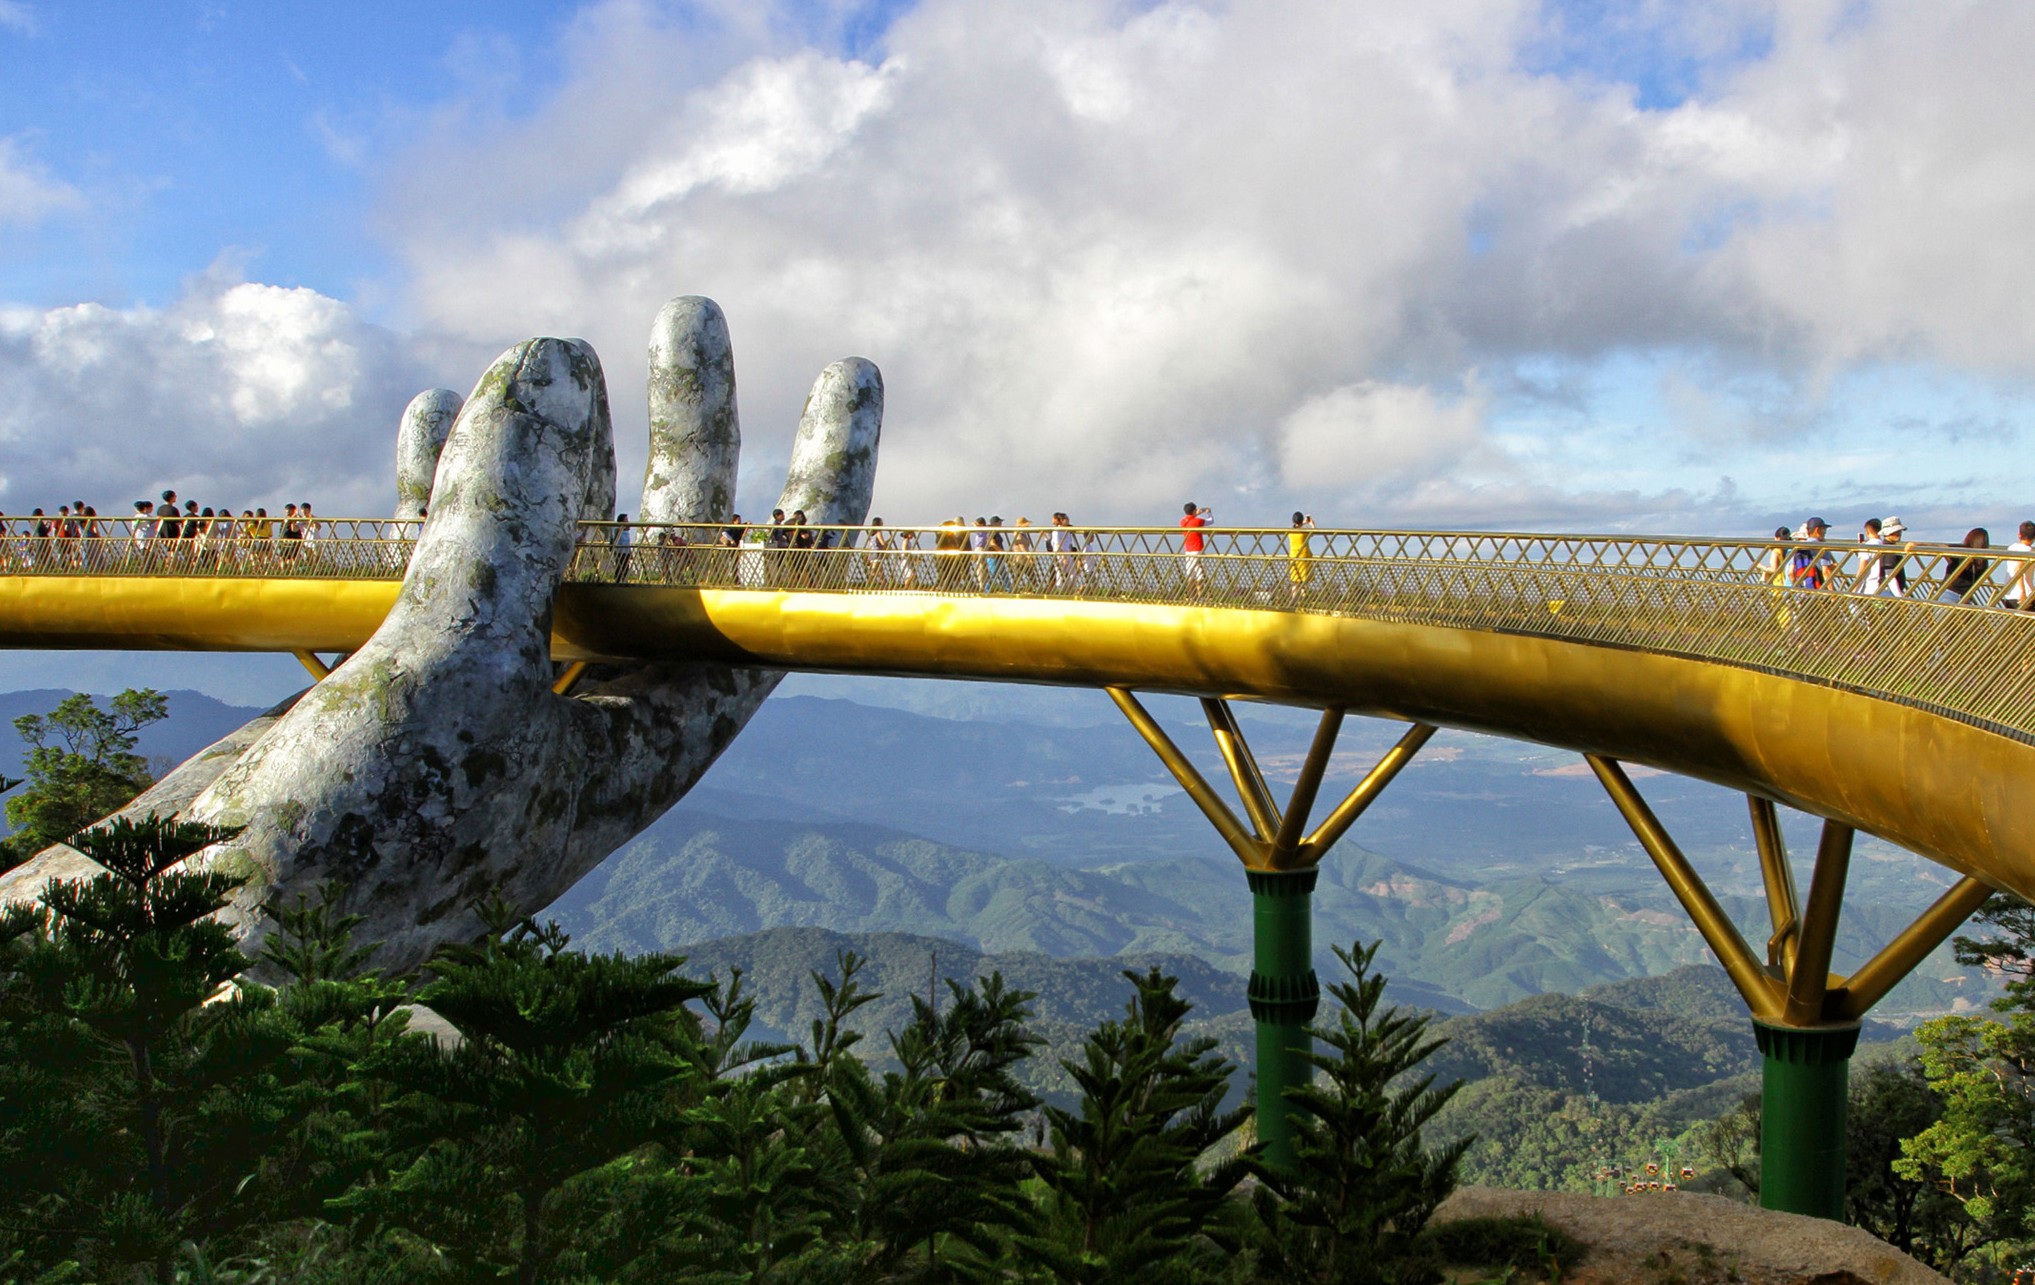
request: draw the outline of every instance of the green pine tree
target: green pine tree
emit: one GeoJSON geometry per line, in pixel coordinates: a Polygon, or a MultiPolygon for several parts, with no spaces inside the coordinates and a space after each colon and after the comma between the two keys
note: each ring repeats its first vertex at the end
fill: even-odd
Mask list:
{"type": "Polygon", "coordinates": [[[600,1184],[603,1170],[647,1145],[673,1108],[671,1091],[693,1073],[698,1028],[682,1006],[712,989],[678,975],[681,956],[587,956],[566,950],[567,938],[556,926],[512,921],[497,902],[490,912],[492,932],[482,945],[441,949],[430,965],[437,977],[416,992],[415,1000],[445,1018],[462,1036],[455,1045],[420,1039],[384,1042],[360,1058],[359,1073],[399,1095],[386,1106],[392,1144],[407,1157],[386,1184],[358,1188],[335,1204],[371,1232],[384,1231],[443,1252],[465,1275],[505,1272],[523,1285],[534,1285],[575,1242],[558,1209],[574,1202],[575,1185],[600,1184]]]}
{"type": "Polygon", "coordinates": [[[6,803],[5,816],[12,833],[0,842],[0,871],[11,867],[121,808],[152,783],[145,759],[134,752],[138,729],[167,717],[167,698],[151,689],[129,689],[112,698],[107,709],[100,709],[92,696],[81,693],[68,697],[47,715],[27,715],[15,720],[16,731],[30,747],[24,761],[27,788],[6,803]]]}
{"type": "Polygon", "coordinates": [[[355,945],[351,936],[362,918],[333,911],[339,886],[328,882],[313,897],[299,892],[290,902],[273,902],[265,909],[275,925],[264,946],[261,962],[281,980],[277,1009],[291,1035],[281,1087],[289,1101],[292,1126],[242,1190],[240,1199],[261,1204],[265,1222],[291,1229],[323,1216],[327,1203],[358,1185],[386,1182],[389,1160],[385,1121],[389,1086],[358,1074],[356,1069],[387,1047],[403,1042],[420,1045],[424,1038],[409,1031],[410,983],[365,966],[373,948],[355,945]]]}
{"type": "Polygon", "coordinates": [[[1335,952],[1352,977],[1327,988],[1342,1007],[1335,1021],[1316,1026],[1315,1081],[1289,1093],[1296,1108],[1296,1170],[1290,1177],[1268,1174],[1255,1203],[1262,1231],[1261,1260],[1282,1279],[1374,1285],[1411,1285],[1437,1276],[1421,1237],[1431,1213],[1454,1187],[1457,1166],[1473,1139],[1463,1139],[1433,1152],[1424,1148],[1421,1133],[1459,1087],[1435,1088],[1432,1075],[1416,1076],[1418,1066],[1444,1042],[1427,1035],[1428,1017],[1381,1004],[1387,979],[1371,970],[1379,944],[1335,952]]]}
{"type": "Polygon", "coordinates": [[[717,1270],[749,1283],[851,1280],[876,1250],[854,1227],[857,1176],[834,1105],[835,1089],[866,1074],[851,1052],[863,1038],[851,1023],[855,1013],[881,997],[859,983],[864,961],[851,950],[837,954],[837,977],[810,973],[823,1010],[810,1026],[810,1045],[758,1047],[741,1041],[753,1014],[753,1003],[740,997],[740,974],[706,1004],[719,1029],[708,1047],[717,1048],[715,1073],[670,1145],[693,1184],[697,1213],[679,1238],[689,1278],[717,1270]]]}
{"type": "Polygon", "coordinates": [[[873,1247],[864,1269],[883,1278],[949,1279],[993,1276],[1000,1247],[1022,1223],[1021,1182],[1031,1172],[1027,1155],[1012,1141],[1039,1100],[1018,1082],[1015,1070],[1042,1040],[1024,1028],[1033,993],[1008,989],[999,973],[968,987],[949,979],[950,1002],[943,1013],[927,998],[912,996],[913,1020],[889,1039],[898,1068],[874,1077],[860,1062],[844,1063],[829,1085],[830,1106],[852,1170],[854,1203],[848,1217],[850,1238],[873,1247]]]}
{"type": "Polygon", "coordinates": [[[1154,969],[1145,974],[1124,972],[1135,988],[1124,1019],[1105,1023],[1086,1038],[1080,1060],[1061,1060],[1081,1092],[1072,1110],[1047,1106],[1051,1151],[1033,1160],[1042,1187],[1030,1228],[1013,1239],[1017,1253],[1055,1280],[1069,1282],[1188,1280],[1198,1275],[1198,1261],[1210,1247],[1204,1236],[1242,1171],[1235,1161],[1204,1168],[1204,1157],[1248,1118],[1248,1109],[1220,1110],[1233,1066],[1213,1053],[1213,1038],[1181,1040],[1181,1024],[1192,1006],[1176,994],[1177,979],[1154,969]]]}
{"type": "Polygon", "coordinates": [[[12,967],[24,1002],[44,1021],[43,1031],[80,1043],[97,1063],[70,1082],[71,1107],[102,1129],[90,1159],[75,1173],[49,1175],[60,1187],[43,1186],[54,1221],[69,1226],[87,1263],[115,1275],[124,1263],[148,1267],[166,1281],[179,1244],[242,1231],[259,1211],[233,1197],[290,1120],[277,1069],[290,1040],[272,990],[237,979],[247,962],[216,915],[242,881],[216,871],[178,869],[193,853],[232,836],[232,830],[152,818],[114,821],[71,836],[70,843],[109,872],[83,881],[52,881],[39,898],[45,913],[13,917],[12,967]]]}

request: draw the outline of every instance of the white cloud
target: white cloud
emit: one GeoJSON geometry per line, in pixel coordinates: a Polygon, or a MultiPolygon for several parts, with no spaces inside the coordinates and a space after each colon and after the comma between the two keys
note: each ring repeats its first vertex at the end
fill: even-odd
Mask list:
{"type": "Polygon", "coordinates": [[[1429,387],[1364,381],[1309,399],[1284,418],[1277,433],[1280,470],[1285,485],[1300,493],[1357,490],[1369,500],[1388,499],[1411,485],[1462,467],[1478,451],[1487,404],[1480,394],[1443,402],[1429,387]]]}
{"type": "MultiPolygon", "coordinates": [[[[1898,431],[1855,395],[1834,410],[1829,390],[1880,367],[1997,391],[1983,422],[2007,425],[2035,375],[2034,98],[2018,90],[2035,38],[2035,7],[1969,1],[1862,8],[1835,0],[1629,0],[1586,31],[1533,0],[1354,6],[1341,0],[920,0],[863,60],[834,53],[859,8],[617,0],[581,10],[554,58],[488,44],[454,51],[445,100],[414,121],[411,148],[382,171],[382,225],[409,273],[395,306],[418,344],[452,344],[471,365],[412,380],[400,345],[325,299],[261,296],[243,315],[216,289],[159,314],[113,313],[78,326],[100,343],[129,342],[174,381],[143,398],[180,396],[185,361],[205,369],[219,415],[265,422],[282,406],[354,442],[417,385],[471,380],[485,356],[533,333],[587,336],[608,365],[624,470],[640,465],[644,331],[664,298],[709,293],[728,310],[740,365],[749,498],[767,498],[812,374],[848,352],[884,367],[890,411],[878,505],[894,521],[980,508],[1127,520],[1230,491],[1223,513],[1290,511],[1288,492],[1338,490],[1365,520],[1676,522],[1675,513],[1747,511],[1804,482],[1788,453],[1802,431],[1846,434],[1839,486],[1882,492],[1912,477],[1877,475],[1971,417],[1907,403],[1898,431]],[[537,64],[565,69],[536,111],[514,116],[507,88],[537,64]],[[1683,379],[1607,394],[1597,371],[1665,367],[1683,379]],[[1660,84],[1693,96],[1661,108],[1660,84]]],[[[1959,474],[2035,491],[2025,447],[2005,428],[1965,434],[1959,474]]],[[[0,330],[0,380],[49,385],[52,372],[0,330]]],[[[365,496],[381,485],[380,446],[347,475],[365,496]]],[[[392,151],[380,141],[363,151],[371,175],[392,151]]],[[[0,463],[20,471],[18,434],[0,463]]]]}
{"type": "Polygon", "coordinates": [[[0,507],[17,512],[83,497],[106,515],[126,512],[132,500],[171,486],[203,503],[243,507],[309,498],[326,512],[381,512],[389,504],[395,431],[402,405],[425,382],[395,336],[359,320],[346,305],[312,291],[204,278],[168,309],[112,309],[97,304],[0,311],[0,507]]]}
{"type": "Polygon", "coordinates": [[[33,8],[20,0],[0,0],[0,28],[5,28],[24,35],[34,35],[38,26],[33,8]]]}
{"type": "MultiPolygon", "coordinates": [[[[0,226],[33,226],[54,213],[83,208],[83,196],[72,186],[52,177],[26,150],[23,135],[0,137],[0,226]]],[[[0,21],[4,21],[4,10],[0,10],[0,21]]]]}

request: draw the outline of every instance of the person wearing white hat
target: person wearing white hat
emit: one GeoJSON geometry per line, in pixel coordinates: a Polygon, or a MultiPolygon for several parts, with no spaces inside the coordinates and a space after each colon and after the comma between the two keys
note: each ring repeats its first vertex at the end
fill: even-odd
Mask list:
{"type": "MultiPolygon", "coordinates": [[[[1880,572],[1877,592],[1892,596],[1905,596],[1907,591],[1906,560],[1908,552],[1914,547],[1910,542],[1899,552],[1888,552],[1880,554],[1880,572]]],[[[1880,535],[1884,544],[1891,546],[1897,543],[1906,532],[1905,524],[1899,516],[1891,515],[1881,520],[1880,535]]]]}
{"type": "Polygon", "coordinates": [[[1998,605],[2011,610],[2030,610],[2035,607],[2035,569],[2035,521],[2024,521],[2019,524],[2017,540],[2008,547],[2008,552],[2030,555],[2016,560],[2003,559],[2001,563],[2011,569],[2011,577],[1998,605]]]}

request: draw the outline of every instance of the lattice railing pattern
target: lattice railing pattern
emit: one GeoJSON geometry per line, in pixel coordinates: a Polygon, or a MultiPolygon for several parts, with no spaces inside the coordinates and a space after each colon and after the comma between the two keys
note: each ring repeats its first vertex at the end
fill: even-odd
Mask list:
{"type": "MultiPolygon", "coordinates": [[[[1759,668],[1915,704],[2035,740],[2035,611],[2002,609],[2011,598],[2026,604],[2035,564],[2007,550],[1503,533],[1285,530],[1206,531],[1199,555],[1186,554],[1176,528],[737,528],[586,523],[567,575],[573,581],[732,589],[789,589],[839,593],[1013,596],[1180,604],[1332,614],[1568,639],[1759,668]]],[[[88,530],[0,522],[0,574],[365,579],[400,579],[417,533],[415,522],[322,518],[293,537],[223,523],[169,540],[142,523],[101,520],[88,530]]]]}

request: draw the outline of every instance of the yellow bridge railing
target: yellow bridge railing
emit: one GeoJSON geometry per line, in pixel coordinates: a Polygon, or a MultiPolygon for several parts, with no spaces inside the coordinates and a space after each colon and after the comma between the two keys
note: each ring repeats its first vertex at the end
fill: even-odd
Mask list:
{"type": "MultiPolygon", "coordinates": [[[[744,527],[585,523],[566,574],[567,581],[702,589],[1038,597],[1344,615],[1392,622],[1515,633],[1663,653],[1777,673],[1913,705],[2035,744],[2035,597],[2021,579],[2035,580],[2031,555],[1956,547],[1521,534],[1263,529],[1204,531],[1202,552],[1185,553],[1179,529],[1035,527],[744,527]]],[[[279,519],[263,531],[223,521],[166,537],[151,523],[109,519],[67,530],[52,520],[40,530],[14,519],[0,525],[0,575],[390,580],[402,577],[419,530],[418,522],[321,518],[288,534],[279,519]]]]}

